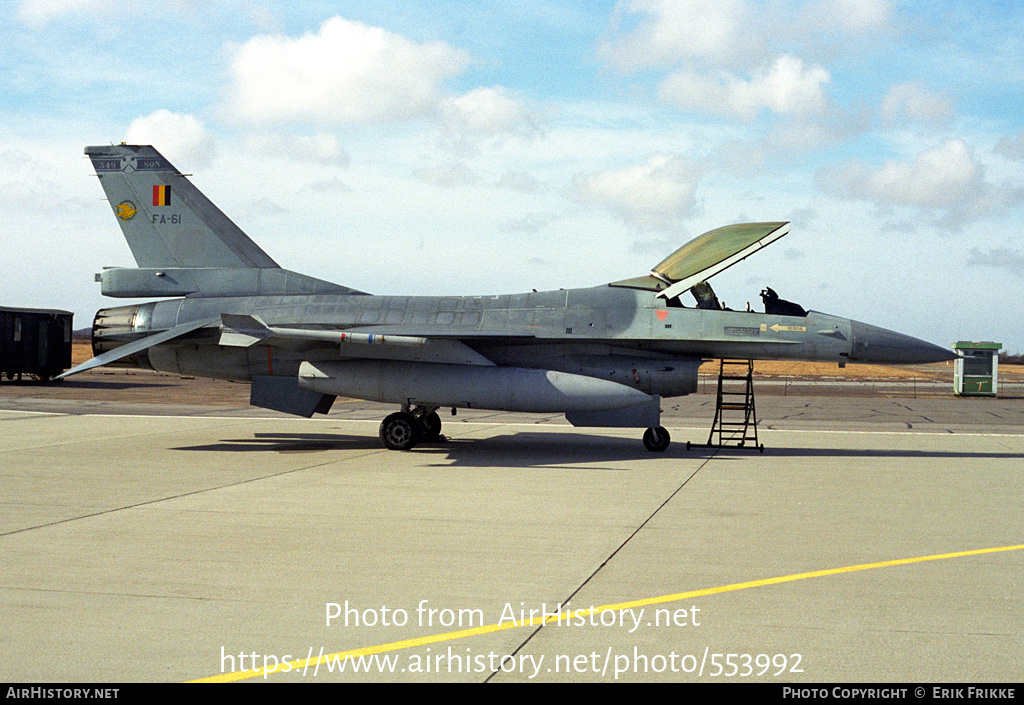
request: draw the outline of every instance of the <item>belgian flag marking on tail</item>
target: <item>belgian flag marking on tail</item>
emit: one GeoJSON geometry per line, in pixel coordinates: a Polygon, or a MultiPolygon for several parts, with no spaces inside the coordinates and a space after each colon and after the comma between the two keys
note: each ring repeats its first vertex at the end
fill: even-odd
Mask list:
{"type": "Polygon", "coordinates": [[[167,206],[171,205],[171,185],[153,185],[153,206],[167,206]]]}

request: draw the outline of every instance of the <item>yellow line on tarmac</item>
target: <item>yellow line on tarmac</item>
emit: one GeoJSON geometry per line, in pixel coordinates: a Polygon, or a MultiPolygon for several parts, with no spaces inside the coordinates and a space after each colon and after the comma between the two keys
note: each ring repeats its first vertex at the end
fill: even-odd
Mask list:
{"type": "MultiPolygon", "coordinates": [[[[579,617],[584,617],[606,611],[617,611],[646,606],[674,602],[753,588],[874,569],[1002,552],[1024,550],[1024,544],[900,559],[807,572],[667,595],[567,612],[560,615],[561,620],[579,617]]],[[[556,622],[560,618],[557,613],[546,618],[535,618],[527,622],[519,621],[496,624],[399,641],[325,655],[321,657],[297,660],[278,665],[275,669],[257,669],[225,673],[192,681],[198,683],[230,682],[266,676],[279,672],[303,672],[329,661],[339,662],[344,659],[388,652],[497,632],[510,629],[556,622]]]]}

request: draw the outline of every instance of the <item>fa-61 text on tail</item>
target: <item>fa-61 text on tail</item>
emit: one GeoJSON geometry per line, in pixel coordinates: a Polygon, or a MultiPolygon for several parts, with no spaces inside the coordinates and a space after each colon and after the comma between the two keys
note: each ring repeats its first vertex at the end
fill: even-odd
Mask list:
{"type": "Polygon", "coordinates": [[[114,297],[162,297],[166,300],[99,310],[93,325],[94,357],[65,375],[113,363],[175,373],[251,382],[251,404],[306,417],[328,412],[336,396],[395,403],[402,409],[382,420],[379,437],[387,448],[404,449],[440,438],[439,409],[451,407],[564,414],[574,426],[644,428],[643,443],[651,450],[667,449],[670,436],[660,423],[660,399],[694,392],[700,363],[711,358],[780,359],[844,362],[919,363],[951,359],[953,354],[935,345],[863,323],[804,309],[765,289],[763,313],[723,309],[706,280],[788,233],[788,222],[748,223],[716,229],[689,242],[643,276],[589,288],[490,296],[377,296],[282,269],[151,146],[121,145],[86,148],[138,268],[106,268],[99,277],[103,294],[114,297]]]}

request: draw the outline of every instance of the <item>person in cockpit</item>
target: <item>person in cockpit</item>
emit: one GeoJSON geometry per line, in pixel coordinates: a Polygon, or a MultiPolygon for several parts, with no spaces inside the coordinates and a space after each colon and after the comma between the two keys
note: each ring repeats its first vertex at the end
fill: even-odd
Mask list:
{"type": "Polygon", "coordinates": [[[797,316],[803,317],[807,316],[807,311],[802,307],[795,303],[781,299],[777,293],[769,287],[765,287],[762,291],[760,295],[764,304],[766,314],[797,316]]]}

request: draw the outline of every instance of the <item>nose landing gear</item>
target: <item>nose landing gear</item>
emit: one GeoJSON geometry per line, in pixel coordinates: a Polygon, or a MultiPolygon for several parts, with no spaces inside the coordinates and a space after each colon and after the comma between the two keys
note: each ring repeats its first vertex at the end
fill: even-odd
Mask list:
{"type": "Polygon", "coordinates": [[[663,427],[659,427],[653,428],[648,428],[643,435],[643,444],[649,451],[656,452],[663,452],[669,447],[671,439],[668,431],[663,427]]]}

